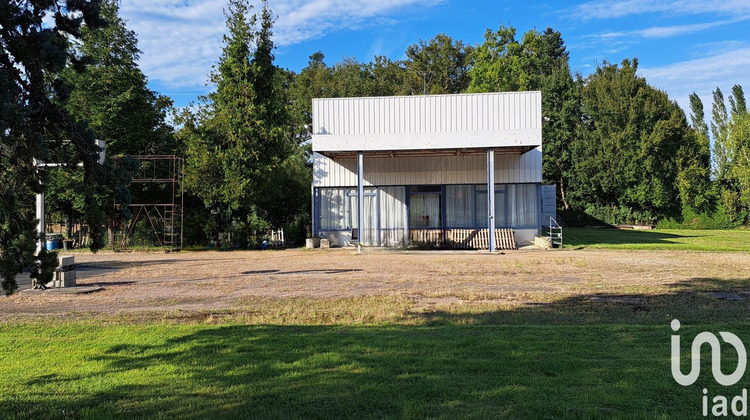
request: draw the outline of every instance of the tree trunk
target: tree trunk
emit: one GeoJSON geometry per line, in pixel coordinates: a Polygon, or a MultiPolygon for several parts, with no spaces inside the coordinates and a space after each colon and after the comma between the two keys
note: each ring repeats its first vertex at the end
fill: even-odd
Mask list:
{"type": "Polygon", "coordinates": [[[110,219],[109,218],[107,225],[107,230],[108,244],[113,248],[111,249],[115,250],[115,235],[113,226],[114,224],[114,220],[110,219]]]}
{"type": "Polygon", "coordinates": [[[569,210],[570,206],[566,198],[564,184],[564,180],[561,178],[559,182],[561,195],[565,210],[569,210]]]}

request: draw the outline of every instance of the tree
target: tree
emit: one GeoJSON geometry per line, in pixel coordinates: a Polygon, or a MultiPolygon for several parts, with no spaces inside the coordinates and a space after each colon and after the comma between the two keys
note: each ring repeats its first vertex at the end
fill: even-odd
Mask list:
{"type": "Polygon", "coordinates": [[[312,99],[317,98],[332,97],[332,70],[324,62],[325,56],[319,51],[309,57],[308,65],[298,74],[289,74],[291,80],[288,91],[287,91],[291,105],[291,115],[296,133],[300,144],[310,140],[309,126],[312,122],[312,99]]]}
{"type": "Polygon", "coordinates": [[[543,128],[543,178],[545,182],[555,184],[559,200],[565,209],[569,209],[572,205],[566,194],[569,187],[572,174],[571,146],[578,134],[581,118],[580,92],[581,80],[574,81],[568,65],[568,54],[560,33],[550,28],[541,33],[536,30],[530,30],[524,34],[522,42],[515,40],[516,29],[512,27],[501,26],[496,32],[486,30],[485,41],[474,49],[473,64],[469,72],[470,78],[469,92],[482,92],[530,90],[540,90],[542,94],[542,111],[545,121],[543,128]]]}
{"type": "Polygon", "coordinates": [[[722,205],[731,222],[738,223],[747,223],[750,212],[750,120],[742,86],[734,85],[729,100],[731,113],[727,114],[719,88],[714,94],[714,106],[715,110],[712,128],[716,127],[715,136],[717,159],[717,165],[721,164],[717,171],[717,179],[722,205]]]}
{"type": "Polygon", "coordinates": [[[373,82],[367,65],[359,62],[354,58],[344,58],[334,66],[332,70],[331,87],[331,97],[347,97],[372,96],[373,82]]]}
{"type": "MultiPolygon", "coordinates": [[[[82,71],[76,71],[71,65],[66,68],[61,77],[72,87],[71,95],[64,102],[64,106],[77,120],[85,122],[96,132],[97,138],[106,142],[108,156],[120,157],[129,155],[174,153],[176,148],[172,129],[165,121],[172,100],[147,88],[147,79],[137,65],[140,54],[136,33],[128,29],[119,14],[119,0],[102,0],[100,15],[108,24],[101,28],[82,27],[82,36],[76,48],[91,64],[82,71]]],[[[118,165],[108,162],[110,175],[106,187],[98,193],[103,198],[98,206],[106,213],[109,220],[108,226],[114,226],[130,216],[128,209],[131,192],[128,187],[129,176],[126,170],[138,162],[123,161],[118,165]],[[120,206],[112,207],[112,196],[120,206]]],[[[63,210],[68,217],[68,227],[72,225],[73,218],[78,217],[82,208],[75,186],[70,184],[71,175],[55,174],[54,194],[50,194],[50,208],[63,210]]],[[[156,197],[144,197],[143,194],[158,195],[158,191],[135,191],[140,202],[158,202],[156,197]]],[[[110,242],[114,240],[110,230],[110,242]]]]}
{"type": "Polygon", "coordinates": [[[750,115],[745,108],[745,112],[739,112],[733,117],[729,127],[730,131],[731,143],[733,145],[732,156],[732,162],[729,175],[735,190],[733,196],[737,199],[732,204],[732,209],[739,223],[746,223],[750,222],[750,115]]]}
{"type": "Polygon", "coordinates": [[[722,91],[718,87],[713,92],[712,116],[711,127],[711,133],[714,139],[714,149],[713,153],[715,177],[720,182],[727,177],[729,165],[728,127],[729,119],[722,91]]]}
{"type": "Polygon", "coordinates": [[[741,85],[736,84],[732,88],[732,95],[730,95],[729,99],[731,114],[733,117],[744,114],[748,112],[747,106],[743,90],[741,85]]]}
{"type": "Polygon", "coordinates": [[[406,70],[403,63],[398,61],[393,61],[383,56],[375,56],[374,61],[369,64],[369,71],[371,75],[373,84],[372,91],[372,95],[377,96],[393,96],[406,94],[404,89],[406,73],[406,70]]]}
{"type": "Polygon", "coordinates": [[[450,37],[442,33],[427,42],[421,40],[417,43],[407,47],[406,52],[404,83],[404,91],[410,94],[448,94],[465,92],[469,84],[468,71],[470,67],[471,47],[464,45],[462,41],[455,41],[450,37]]]}
{"type": "Polygon", "coordinates": [[[544,181],[555,185],[564,209],[569,210],[571,205],[567,192],[573,176],[573,157],[571,153],[571,146],[579,134],[581,122],[581,99],[580,95],[582,84],[580,78],[574,80],[566,64],[554,70],[550,76],[544,79],[542,87],[542,101],[543,114],[546,119],[543,125],[543,177],[544,181]]]}
{"type": "Polygon", "coordinates": [[[691,111],[690,120],[694,139],[683,144],[678,156],[680,170],[678,181],[681,201],[684,208],[690,209],[699,213],[711,212],[714,202],[714,196],[710,177],[711,173],[711,166],[710,143],[703,105],[699,96],[694,92],[689,96],[691,111]]]}
{"type": "Polygon", "coordinates": [[[581,137],[576,141],[573,154],[577,203],[586,208],[588,213],[609,223],[638,222],[651,223],[663,217],[679,214],[680,209],[677,179],[680,169],[678,157],[681,148],[693,141],[684,113],[676,103],[670,100],[665,93],[649,86],[643,78],[636,75],[638,60],[624,60],[620,66],[606,63],[586,79],[582,98],[584,123],[581,137]]]}
{"type": "Polygon", "coordinates": [[[113,156],[143,154],[156,154],[173,152],[175,148],[172,129],[165,121],[171,104],[171,99],[150,90],[147,86],[147,79],[138,66],[137,62],[141,54],[136,33],[128,29],[119,14],[119,0],[102,0],[101,16],[109,23],[103,28],[83,28],[81,42],[77,49],[93,63],[82,72],[75,72],[70,66],[62,75],[74,89],[65,104],[69,112],[81,120],[86,120],[100,140],[106,140],[108,154],[113,156]]]}
{"type": "MultiPolygon", "coordinates": [[[[71,90],[59,75],[70,62],[78,70],[85,69],[85,61],[74,55],[68,40],[79,37],[81,26],[98,27],[103,23],[99,18],[99,2],[95,0],[85,2],[65,0],[7,2],[0,9],[0,137],[0,247],[3,251],[0,257],[0,271],[3,278],[2,286],[6,293],[12,293],[16,287],[15,275],[28,268],[36,280],[43,284],[50,281],[57,262],[55,253],[41,252],[35,256],[35,240],[43,238],[35,233],[33,194],[45,191],[45,177],[34,165],[34,159],[74,164],[80,160],[84,161],[85,203],[90,204],[94,200],[97,178],[102,175],[95,159],[96,151],[93,134],[85,125],[77,123],[57,101],[65,99],[71,90]],[[53,16],[53,24],[42,23],[47,16],[53,16]]],[[[101,223],[97,213],[93,211],[87,214],[96,247],[101,223]]]]}
{"type": "Polygon", "coordinates": [[[484,42],[475,48],[473,54],[472,66],[468,73],[471,78],[469,92],[490,92],[539,90],[543,85],[543,80],[560,68],[568,65],[569,54],[566,49],[560,33],[550,28],[541,33],[534,29],[525,33],[521,42],[516,39],[516,28],[501,25],[497,31],[486,30],[484,42]]]}
{"type": "Polygon", "coordinates": [[[286,76],[273,64],[272,15],[265,1],[260,14],[246,17],[252,7],[247,0],[230,0],[226,11],[228,33],[224,38],[222,54],[210,78],[217,89],[206,97],[198,112],[183,111],[177,119],[183,127],[178,134],[185,147],[186,161],[185,183],[188,189],[201,198],[207,207],[227,215],[225,222],[231,224],[233,220],[247,220],[254,214],[265,214],[264,210],[257,205],[268,191],[263,187],[274,171],[281,170],[282,164],[294,150],[293,135],[288,109],[287,96],[284,91],[286,76]]]}

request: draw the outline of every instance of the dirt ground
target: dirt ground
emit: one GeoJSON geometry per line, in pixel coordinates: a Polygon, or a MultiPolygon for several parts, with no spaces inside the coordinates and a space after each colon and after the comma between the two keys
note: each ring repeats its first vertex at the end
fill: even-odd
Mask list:
{"type": "Polygon", "coordinates": [[[259,302],[273,301],[300,304],[299,299],[321,302],[359,299],[360,305],[367,305],[369,298],[403,302],[412,310],[429,311],[440,307],[472,304],[533,305],[579,296],[612,300],[669,293],[693,284],[731,284],[736,297],[750,299],[750,254],[669,251],[571,250],[518,250],[492,255],[482,252],[415,251],[411,252],[373,251],[358,255],[350,249],[313,250],[295,249],[276,251],[194,252],[170,253],[120,253],[76,254],[78,285],[99,285],[103,290],[87,294],[56,294],[43,291],[27,291],[0,299],[0,321],[31,319],[45,315],[84,318],[106,317],[119,315],[152,317],[166,314],[200,312],[228,313],[251,310],[259,302]]]}

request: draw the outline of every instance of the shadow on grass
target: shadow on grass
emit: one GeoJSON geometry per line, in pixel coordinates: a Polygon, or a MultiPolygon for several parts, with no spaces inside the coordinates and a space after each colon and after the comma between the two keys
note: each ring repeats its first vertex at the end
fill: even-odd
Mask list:
{"type": "MultiPolygon", "coordinates": [[[[749,342],[748,301],[716,299],[711,293],[719,291],[750,298],[750,279],[733,280],[698,278],[673,284],[670,292],[659,295],[609,294],[582,295],[545,304],[499,310],[441,311],[408,314],[424,323],[417,325],[358,326],[214,325],[124,325],[107,327],[108,338],[90,337],[84,326],[57,350],[93,347],[97,350],[67,362],[80,366],[72,373],[45,372],[24,382],[17,395],[0,397],[5,412],[17,417],[294,418],[429,417],[468,418],[507,417],[696,417],[700,413],[703,382],[685,388],[676,384],[670,374],[670,321],[676,317],[684,323],[681,333],[690,338],[702,330],[730,330],[749,342]]],[[[735,387],[722,388],[722,394],[737,395],[742,382],[735,387]]],[[[732,364],[732,354],[728,354],[725,363],[732,364]]]]}
{"type": "Polygon", "coordinates": [[[750,279],[693,278],[671,284],[669,293],[660,294],[632,293],[626,294],[602,293],[578,295],[546,303],[534,303],[514,309],[504,310],[484,310],[480,301],[475,310],[458,312],[449,310],[428,312],[415,314],[431,325],[454,325],[459,324],[500,325],[504,324],[535,325],[604,325],[608,324],[625,325],[666,325],[675,318],[689,324],[732,323],[750,321],[750,279]]]}
{"type": "Polygon", "coordinates": [[[634,245],[657,244],[674,244],[676,239],[697,237],[690,235],[683,235],[652,231],[648,230],[628,230],[612,228],[599,228],[595,229],[587,228],[568,228],[564,230],[564,243],[566,247],[584,247],[598,245],[634,245]]]}

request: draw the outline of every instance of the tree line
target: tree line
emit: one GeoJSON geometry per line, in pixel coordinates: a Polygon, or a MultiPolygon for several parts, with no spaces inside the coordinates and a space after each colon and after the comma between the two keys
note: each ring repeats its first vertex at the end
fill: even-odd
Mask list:
{"type": "Polygon", "coordinates": [[[65,219],[69,228],[75,220],[89,225],[92,250],[107,244],[106,228],[120,226],[131,217],[127,209],[133,194],[156,194],[160,191],[131,191],[127,184],[138,163],[127,157],[140,154],[177,154],[185,157],[185,242],[204,245],[217,239],[219,232],[234,232],[229,246],[254,246],[268,227],[284,227],[292,240],[302,240],[310,223],[310,143],[311,99],[318,97],[384,96],[540,90],[543,98],[543,182],[557,185],[559,210],[566,223],[660,223],[665,226],[734,227],[750,222],[750,118],[742,87],[734,85],[727,99],[716,87],[709,119],[697,94],[690,95],[690,120],[676,102],[638,75],[638,59],[601,64],[586,78],[570,70],[569,55],[560,31],[531,29],[519,36],[515,28],[503,25],[485,31],[483,42],[472,45],[443,34],[409,45],[401,61],[377,55],[368,63],[345,57],[329,67],[322,52],[313,52],[306,67],[295,73],[274,64],[273,14],[265,0],[256,11],[247,0],[229,0],[225,12],[227,29],[221,53],[209,77],[213,90],[192,107],[174,110],[170,98],[150,90],[139,66],[138,38],[119,15],[119,0],[32,0],[0,6],[0,104],[0,268],[5,291],[15,289],[15,276],[26,269],[41,280],[51,278],[55,260],[51,251],[35,255],[34,192],[47,192],[49,210],[65,219]],[[94,139],[106,140],[108,157],[104,165],[96,165],[94,139]],[[33,159],[67,163],[63,168],[37,170],[33,159]]]}

